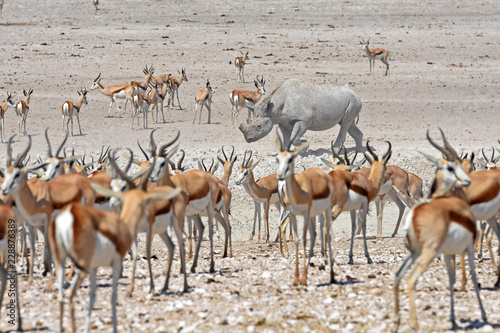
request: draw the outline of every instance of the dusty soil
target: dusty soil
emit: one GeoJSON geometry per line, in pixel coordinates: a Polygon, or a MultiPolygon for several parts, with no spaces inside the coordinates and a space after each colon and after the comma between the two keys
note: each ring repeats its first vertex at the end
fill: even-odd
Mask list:
{"type": "MultiPolygon", "coordinates": [[[[383,140],[391,140],[394,152],[389,162],[421,176],[427,185],[432,179],[433,167],[418,154],[417,149],[438,156],[424,137],[428,128],[437,139],[439,125],[451,143],[460,153],[498,146],[500,126],[496,96],[500,87],[499,60],[499,8],[495,1],[440,1],[431,3],[418,1],[165,1],[131,2],[103,0],[96,15],[90,1],[6,1],[0,21],[1,59],[0,96],[14,90],[16,102],[22,98],[22,89],[34,88],[27,128],[33,140],[30,156],[45,156],[47,147],[43,133],[48,127],[53,146],[63,139],[60,108],[65,100],[77,101],[77,89],[89,88],[100,72],[104,86],[143,79],[142,68],[153,63],[156,75],[186,70],[188,80],[179,88],[182,110],[177,107],[166,111],[167,123],[153,124],[150,129],[131,129],[130,113],[119,116],[114,108],[110,118],[105,118],[110,100],[96,90],[88,93],[88,105],[83,105],[80,116],[83,133],[68,140],[77,153],[97,155],[102,145],[129,147],[142,159],[136,140],[146,146],[151,128],[157,128],[157,142],[165,142],[181,131],[181,148],[186,149],[185,165],[194,169],[199,158],[214,158],[223,146],[234,146],[240,163],[246,148],[263,160],[255,171],[257,178],[276,171],[274,134],[249,145],[237,128],[230,125],[228,92],[238,88],[253,89],[255,75],[264,75],[268,94],[288,78],[301,78],[308,82],[350,84],[364,102],[358,126],[379,152],[387,149],[383,140]],[[204,110],[201,124],[193,124],[194,96],[209,78],[214,90],[211,125],[204,110]],[[374,75],[369,75],[368,59],[363,57],[359,41],[370,38],[370,46],[384,48],[390,51],[390,76],[384,77],[385,67],[378,60],[374,75]],[[249,52],[250,59],[244,70],[247,83],[238,83],[233,61],[242,52],[249,52]]],[[[346,265],[351,224],[344,213],[334,225],[337,284],[331,285],[319,255],[314,258],[307,287],[291,287],[295,255],[283,259],[276,244],[248,240],[253,219],[253,204],[242,188],[234,184],[234,174],[229,186],[233,192],[232,217],[234,258],[221,259],[221,243],[217,244],[216,274],[208,274],[208,245],[205,241],[198,273],[189,275],[190,293],[180,295],[181,280],[176,272],[168,295],[145,296],[149,288],[145,260],[140,261],[139,277],[133,298],[124,297],[129,278],[119,280],[119,331],[222,331],[226,332],[389,331],[393,308],[392,287],[394,272],[406,254],[402,237],[368,240],[374,265],[366,265],[360,241],[356,239],[355,266],[346,265]]],[[[418,284],[418,313],[423,332],[449,329],[449,290],[444,264],[435,262],[418,284]]],[[[467,292],[456,293],[456,312],[460,328],[488,332],[499,328],[498,304],[489,260],[477,265],[482,297],[491,325],[482,323],[470,281],[467,292]]],[[[37,268],[34,286],[21,296],[25,330],[57,330],[58,309],[54,293],[44,292],[47,281],[37,268]]],[[[323,167],[319,157],[329,158],[329,144],[336,135],[339,127],[323,132],[308,132],[304,137],[312,142],[309,151],[297,159],[297,167],[323,167]]],[[[111,330],[109,270],[99,270],[98,298],[93,314],[94,331],[111,330]]],[[[166,251],[161,241],[155,240],[157,289],[162,286],[166,251]]],[[[87,307],[87,280],[78,294],[76,312],[79,329],[83,329],[87,307]]],[[[390,202],[385,208],[384,236],[391,236],[398,210],[390,202]]],[[[5,115],[5,138],[18,133],[15,113],[10,108],[5,115]]],[[[408,298],[402,297],[402,331],[409,331],[408,298]]],[[[13,147],[15,155],[25,147],[28,138],[17,136],[13,147]]],[[[368,234],[374,235],[376,217],[373,211],[368,218],[368,234]]],[[[278,216],[273,210],[271,235],[275,235],[278,216]]],[[[130,276],[130,260],[126,257],[124,275],[130,276]]],[[[1,330],[11,329],[2,316],[1,330]]],[[[243,109],[238,120],[243,122],[247,113],[243,109]]],[[[348,137],[347,146],[354,146],[352,138],[348,137]]],[[[5,149],[0,156],[5,162],[5,149]]]]}

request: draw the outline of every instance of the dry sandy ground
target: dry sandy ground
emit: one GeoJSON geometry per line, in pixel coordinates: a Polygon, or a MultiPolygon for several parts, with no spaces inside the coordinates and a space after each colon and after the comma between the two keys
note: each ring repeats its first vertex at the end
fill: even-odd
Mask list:
{"type": "MultiPolygon", "coordinates": [[[[188,79],[180,88],[181,110],[177,107],[167,111],[167,122],[155,125],[157,142],[165,142],[181,131],[181,146],[188,153],[184,164],[193,169],[198,158],[214,158],[222,146],[234,145],[240,163],[244,150],[251,149],[262,161],[255,171],[257,178],[276,171],[274,134],[248,145],[237,127],[230,127],[228,93],[235,88],[253,89],[253,77],[263,74],[268,94],[287,78],[301,78],[308,82],[350,84],[364,102],[358,126],[378,151],[386,150],[384,140],[391,140],[394,152],[389,162],[421,176],[427,185],[432,179],[432,167],[418,154],[417,149],[438,156],[424,137],[428,128],[436,139],[439,125],[458,152],[468,152],[496,146],[500,131],[496,97],[500,85],[499,62],[499,8],[496,1],[256,1],[127,1],[103,0],[96,15],[90,1],[48,1],[6,0],[0,25],[1,72],[0,95],[5,96],[7,91],[17,92],[16,101],[22,97],[22,89],[33,88],[28,128],[33,140],[31,156],[45,156],[47,146],[42,132],[48,127],[53,145],[63,139],[60,121],[60,107],[65,100],[77,100],[76,90],[88,88],[100,72],[105,86],[143,79],[142,70],[146,64],[153,64],[156,75],[176,72],[185,67],[188,79]],[[206,112],[201,123],[192,124],[195,93],[203,87],[208,78],[216,90],[212,106],[212,124],[206,124],[206,112]],[[386,48],[390,51],[391,76],[383,77],[385,67],[377,61],[374,75],[370,76],[368,60],[362,56],[360,40],[370,38],[370,46],[386,48]],[[233,60],[241,52],[249,52],[250,59],[245,69],[247,84],[237,83],[233,60]]],[[[253,204],[241,187],[235,185],[233,177],[229,186],[233,193],[232,218],[235,258],[222,260],[220,244],[217,249],[216,274],[207,274],[207,244],[203,244],[204,254],[198,272],[189,276],[190,293],[179,295],[180,277],[174,277],[171,289],[174,294],[145,297],[148,284],[143,259],[134,298],[128,299],[123,295],[129,279],[120,280],[119,311],[119,331],[298,331],[388,331],[391,324],[393,272],[406,252],[401,238],[368,241],[375,264],[366,266],[361,247],[356,248],[355,266],[346,265],[350,225],[346,213],[334,224],[338,285],[328,285],[328,273],[321,269],[320,257],[316,257],[310,271],[309,287],[291,288],[294,257],[282,258],[276,245],[248,241],[253,215],[253,204]]],[[[130,114],[119,117],[113,108],[111,118],[105,118],[110,100],[97,91],[91,91],[81,113],[83,135],[69,138],[76,152],[97,155],[102,145],[129,147],[142,159],[136,140],[147,146],[150,129],[131,129],[130,114]]],[[[447,318],[449,311],[447,280],[442,263],[438,263],[420,280],[418,310],[423,331],[440,331],[450,327],[447,318]]],[[[29,292],[21,294],[25,329],[57,330],[58,311],[54,293],[43,292],[47,281],[37,270],[35,282],[29,292]]],[[[455,296],[460,328],[487,331],[500,329],[496,290],[482,289],[482,296],[492,326],[481,323],[474,294],[470,289],[455,296]]],[[[330,141],[337,135],[338,127],[328,131],[306,133],[305,138],[311,141],[310,150],[296,161],[299,167],[321,166],[320,157],[328,158],[330,141]]],[[[110,330],[110,281],[108,272],[102,269],[93,320],[96,331],[110,330]]],[[[77,300],[78,325],[83,329],[86,307],[87,281],[77,300]]],[[[395,205],[387,204],[384,236],[390,236],[397,214],[395,205]]],[[[494,281],[488,261],[479,266],[479,278],[484,287],[491,287],[494,281]]],[[[16,115],[10,108],[5,115],[5,137],[17,133],[16,115]]],[[[155,273],[160,277],[165,257],[164,247],[158,241],[156,249],[155,273]]],[[[402,331],[409,331],[407,300],[403,297],[402,331]]],[[[15,137],[14,154],[26,146],[27,137],[15,137]]],[[[375,213],[368,218],[369,235],[374,233],[375,213]]],[[[276,232],[277,213],[272,212],[272,235],[276,232]]],[[[130,276],[130,261],[126,258],[124,275],[130,276]]],[[[10,329],[3,316],[0,329],[10,329]]],[[[240,122],[247,118],[244,110],[239,117],[240,122]]],[[[353,147],[353,140],[349,137],[346,144],[353,147]]],[[[5,162],[5,149],[0,156],[5,162]]]]}

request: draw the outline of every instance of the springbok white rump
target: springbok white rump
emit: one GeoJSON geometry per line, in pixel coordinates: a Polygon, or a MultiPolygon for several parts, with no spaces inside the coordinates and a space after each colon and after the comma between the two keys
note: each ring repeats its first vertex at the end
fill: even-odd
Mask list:
{"type": "Polygon", "coordinates": [[[289,146],[290,138],[295,137],[293,144],[298,147],[301,143],[301,138],[307,130],[318,131],[326,130],[338,124],[341,126],[339,134],[333,146],[339,148],[344,143],[347,132],[355,139],[357,151],[363,151],[362,140],[363,134],[355,124],[361,110],[362,104],[360,98],[348,86],[318,85],[307,83],[297,79],[289,79],[271,93],[260,100],[256,105],[254,113],[255,117],[247,119],[246,123],[240,124],[239,129],[243,132],[246,142],[258,141],[272,131],[273,125],[278,124],[283,136],[284,146],[289,146]]]}

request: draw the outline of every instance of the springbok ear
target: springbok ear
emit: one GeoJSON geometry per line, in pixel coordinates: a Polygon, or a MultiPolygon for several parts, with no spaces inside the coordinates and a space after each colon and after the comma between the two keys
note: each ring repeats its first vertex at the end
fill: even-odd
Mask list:
{"type": "Polygon", "coordinates": [[[323,158],[321,158],[321,161],[328,167],[333,169],[334,171],[336,166],[336,165],[330,161],[323,158]]]}
{"type": "Polygon", "coordinates": [[[280,137],[276,137],[275,142],[275,144],[279,152],[280,151],[281,153],[282,148],[280,139],[278,138],[280,137]]]}
{"type": "Polygon", "coordinates": [[[435,158],[434,157],[420,151],[417,151],[422,155],[428,160],[437,166],[441,165],[440,164],[439,160],[435,158]]]}
{"type": "Polygon", "coordinates": [[[151,192],[147,193],[146,198],[146,200],[169,200],[176,196],[182,192],[182,189],[178,188],[172,189],[174,190],[163,192],[151,192]]]}
{"type": "Polygon", "coordinates": [[[308,140],[307,142],[306,142],[295,149],[293,153],[295,154],[295,155],[304,150],[307,150],[309,148],[309,144],[310,144],[308,140]]]}
{"type": "Polygon", "coordinates": [[[252,170],[260,163],[261,159],[258,160],[258,161],[251,165],[250,169],[252,170]]]}
{"type": "Polygon", "coordinates": [[[216,163],[213,168],[213,170],[211,170],[211,174],[213,175],[218,169],[219,165],[220,164],[216,163]]]}
{"type": "Polygon", "coordinates": [[[23,174],[24,173],[27,174],[28,172],[32,172],[41,168],[45,168],[48,164],[49,163],[43,163],[41,164],[32,164],[24,166],[21,170],[23,174]]]}
{"type": "Polygon", "coordinates": [[[113,196],[117,197],[121,199],[123,194],[120,192],[116,192],[110,189],[105,188],[100,185],[96,183],[91,183],[92,188],[100,195],[104,196],[105,197],[113,197],[113,196]]]}

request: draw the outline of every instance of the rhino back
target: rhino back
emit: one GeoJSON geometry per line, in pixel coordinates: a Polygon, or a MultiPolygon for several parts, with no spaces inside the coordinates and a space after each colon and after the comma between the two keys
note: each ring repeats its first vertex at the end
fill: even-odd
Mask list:
{"type": "Polygon", "coordinates": [[[361,109],[361,100],[349,87],[324,84],[318,85],[303,82],[296,79],[291,79],[286,81],[270,95],[266,97],[267,101],[271,102],[272,107],[268,108],[269,116],[273,119],[273,123],[290,124],[299,121],[303,121],[309,124],[308,129],[316,131],[325,130],[334,126],[340,122],[346,117],[350,119],[356,118],[361,109]]]}

